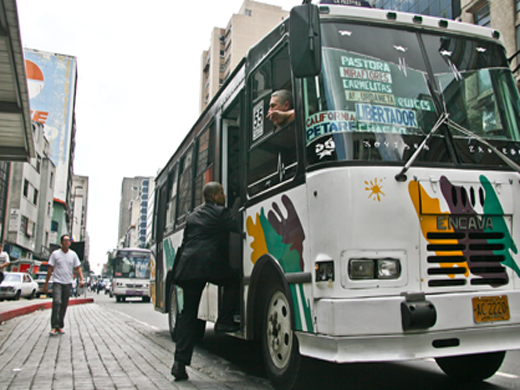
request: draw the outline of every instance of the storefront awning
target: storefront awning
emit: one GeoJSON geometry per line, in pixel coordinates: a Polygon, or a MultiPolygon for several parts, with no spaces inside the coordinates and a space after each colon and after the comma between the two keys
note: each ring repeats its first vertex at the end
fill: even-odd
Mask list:
{"type": "Polygon", "coordinates": [[[35,158],[35,153],[33,139],[33,133],[31,123],[30,110],[25,67],[16,2],[15,0],[0,0],[0,161],[17,161],[28,162],[30,158],[35,158]]]}

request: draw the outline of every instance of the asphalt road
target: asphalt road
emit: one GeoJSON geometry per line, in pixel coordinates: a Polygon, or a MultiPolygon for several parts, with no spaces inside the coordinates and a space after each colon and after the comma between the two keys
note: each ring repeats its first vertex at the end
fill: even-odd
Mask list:
{"type": "MultiPolygon", "coordinates": [[[[400,390],[407,389],[438,390],[489,390],[520,389],[520,351],[511,351],[506,354],[506,358],[499,372],[484,383],[465,387],[451,382],[438,367],[434,360],[430,359],[393,363],[371,363],[338,365],[315,360],[307,360],[308,368],[307,390],[367,390],[400,390]]],[[[247,377],[248,383],[255,383],[255,389],[270,389],[260,350],[253,343],[228,337],[215,337],[212,326],[208,324],[205,337],[195,350],[197,355],[208,362],[208,370],[213,370],[215,375],[231,375],[247,377]]],[[[167,315],[154,311],[152,303],[143,303],[138,299],[130,299],[123,303],[116,303],[115,299],[101,293],[99,295],[88,293],[95,299],[95,303],[117,311],[154,329],[163,336],[166,342],[170,342],[167,319],[167,315]]]]}

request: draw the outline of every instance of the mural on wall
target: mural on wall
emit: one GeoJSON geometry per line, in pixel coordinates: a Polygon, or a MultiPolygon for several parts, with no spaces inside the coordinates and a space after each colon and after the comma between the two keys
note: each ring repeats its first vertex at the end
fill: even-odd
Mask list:
{"type": "MultiPolygon", "coordinates": [[[[294,205],[288,196],[283,195],[281,201],[285,209],[284,213],[277,202],[272,202],[272,209],[268,211],[267,216],[263,207],[256,215],[254,222],[252,217],[248,216],[246,223],[247,233],[253,240],[250,245],[252,249],[251,260],[254,264],[262,255],[269,254],[277,259],[285,273],[304,272],[303,245],[305,234],[299,217],[294,205]]],[[[295,329],[313,332],[312,318],[309,301],[306,297],[304,289],[302,284],[289,284],[295,310],[295,329]]]]}

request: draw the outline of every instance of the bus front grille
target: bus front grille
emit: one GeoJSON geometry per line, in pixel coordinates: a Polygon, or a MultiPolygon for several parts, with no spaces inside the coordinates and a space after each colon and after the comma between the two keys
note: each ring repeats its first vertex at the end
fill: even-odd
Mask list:
{"type": "Polygon", "coordinates": [[[459,232],[428,232],[427,237],[428,243],[426,247],[427,253],[427,264],[428,286],[432,288],[441,287],[481,286],[485,285],[495,287],[507,284],[509,280],[506,270],[502,263],[505,259],[504,253],[508,248],[505,235],[499,232],[459,232]]]}

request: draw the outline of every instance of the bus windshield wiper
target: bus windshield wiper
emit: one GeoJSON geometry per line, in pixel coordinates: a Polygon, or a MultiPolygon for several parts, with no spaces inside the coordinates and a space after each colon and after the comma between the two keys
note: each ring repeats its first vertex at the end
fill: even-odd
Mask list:
{"type": "Polygon", "coordinates": [[[439,117],[433,128],[410,158],[407,161],[401,171],[397,174],[395,176],[396,181],[406,181],[407,178],[405,174],[413,163],[419,154],[423,149],[432,135],[440,128],[442,124],[448,121],[449,114],[447,112],[443,112],[439,117]]]}

